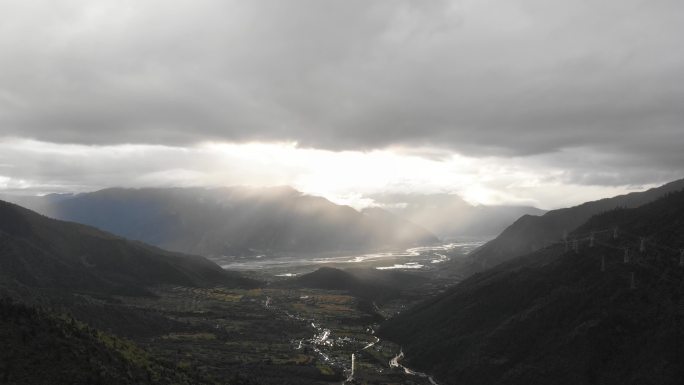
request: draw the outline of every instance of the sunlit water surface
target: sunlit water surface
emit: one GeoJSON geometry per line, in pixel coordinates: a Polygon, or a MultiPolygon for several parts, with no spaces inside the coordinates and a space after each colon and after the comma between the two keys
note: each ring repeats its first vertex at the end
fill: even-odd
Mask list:
{"type": "Polygon", "coordinates": [[[437,245],[417,247],[404,250],[348,255],[319,256],[315,255],[307,256],[284,256],[272,257],[268,256],[248,257],[240,257],[226,256],[214,259],[223,269],[242,271],[270,271],[280,277],[292,277],[304,272],[311,271],[312,267],[326,266],[347,267],[357,266],[362,267],[370,267],[380,270],[427,270],[437,268],[439,264],[449,261],[455,255],[464,256],[485,242],[480,240],[470,241],[455,241],[437,245]]]}

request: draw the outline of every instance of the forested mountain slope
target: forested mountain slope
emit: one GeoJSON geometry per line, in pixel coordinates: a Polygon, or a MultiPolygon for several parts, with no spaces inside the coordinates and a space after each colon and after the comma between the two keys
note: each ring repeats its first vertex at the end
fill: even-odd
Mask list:
{"type": "Polygon", "coordinates": [[[684,374],[684,266],[680,265],[680,249],[684,249],[684,191],[668,195],[652,203],[634,209],[616,209],[594,217],[569,236],[569,248],[561,242],[505,263],[471,277],[444,293],[386,322],[380,329],[380,336],[402,343],[408,365],[434,374],[445,383],[472,384],[528,384],[537,383],[572,384],[680,384],[684,374]],[[629,251],[627,263],[624,258],[626,247],[629,251]],[[616,226],[619,230],[615,239],[613,230],[616,226]],[[640,251],[643,237],[644,249],[640,251]]]}
{"type": "Polygon", "coordinates": [[[555,210],[550,211],[540,216],[525,215],[521,217],[506,229],[496,238],[477,250],[472,255],[472,259],[481,266],[490,267],[514,257],[526,254],[551,242],[555,242],[561,239],[566,232],[570,232],[585,222],[594,215],[620,207],[629,208],[638,207],[653,201],[669,193],[684,189],[684,178],[643,192],[632,193],[585,203],[574,207],[555,210]]]}

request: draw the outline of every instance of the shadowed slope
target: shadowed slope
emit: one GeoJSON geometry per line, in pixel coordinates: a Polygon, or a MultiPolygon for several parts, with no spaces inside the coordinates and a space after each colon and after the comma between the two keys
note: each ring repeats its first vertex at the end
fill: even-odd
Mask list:
{"type": "Polygon", "coordinates": [[[131,242],[88,226],[51,219],[15,205],[0,201],[0,274],[28,286],[96,291],[138,292],[147,285],[170,284],[196,286],[225,285],[254,285],[253,281],[243,278],[235,273],[227,272],[205,258],[168,252],[137,242],[131,242]]]}
{"type": "Polygon", "coordinates": [[[541,216],[534,216],[526,215],[521,217],[514,223],[504,230],[500,235],[477,250],[471,255],[472,259],[481,265],[490,267],[507,260],[528,253],[549,243],[559,241],[565,232],[571,232],[594,215],[620,207],[631,208],[637,207],[653,201],[669,193],[684,189],[684,178],[643,192],[623,195],[582,204],[574,207],[549,211],[541,216]]]}
{"type": "Polygon", "coordinates": [[[447,383],[472,384],[525,384],[538,383],[571,384],[679,384],[684,375],[681,344],[684,339],[684,269],[678,265],[679,249],[684,246],[684,192],[677,192],[640,208],[615,210],[592,218],[577,233],[618,226],[623,234],[614,240],[611,234],[597,236],[595,246],[590,248],[588,241],[583,240],[578,253],[566,252],[563,245],[556,245],[510,261],[467,279],[446,292],[386,322],[379,334],[403,344],[409,365],[435,374],[447,383]],[[634,255],[628,264],[623,263],[623,247],[631,248],[634,255]],[[640,239],[629,234],[646,237],[646,251],[638,254],[640,239]],[[635,289],[630,289],[632,272],[635,278],[635,289]],[[605,258],[605,271],[601,270],[601,258],[605,258]]]}
{"type": "Polygon", "coordinates": [[[59,318],[23,305],[14,303],[7,299],[1,299],[0,304],[0,338],[4,347],[0,353],[0,382],[8,384],[101,384],[105,385],[126,384],[202,384],[207,383],[195,375],[171,365],[164,365],[150,357],[147,353],[129,342],[87,327],[68,317],[59,318]]]}
{"type": "Polygon", "coordinates": [[[322,267],[313,272],[288,280],[281,282],[280,285],[297,287],[346,291],[355,296],[360,298],[380,301],[401,295],[403,291],[409,291],[413,288],[426,282],[427,278],[421,277],[410,273],[398,271],[381,271],[367,268],[347,269],[343,270],[329,267],[322,267]]]}

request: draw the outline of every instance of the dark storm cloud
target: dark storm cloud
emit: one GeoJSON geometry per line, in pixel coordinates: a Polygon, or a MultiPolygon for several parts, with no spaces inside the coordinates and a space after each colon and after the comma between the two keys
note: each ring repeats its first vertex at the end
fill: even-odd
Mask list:
{"type": "MultiPolygon", "coordinates": [[[[398,146],[438,147],[470,155],[494,154],[508,156],[554,153],[573,147],[614,155],[613,162],[677,170],[684,164],[684,51],[680,47],[684,29],[684,2],[673,0],[544,1],[540,0],[494,1],[323,1],[317,0],[269,1],[126,1],[110,2],[84,1],[5,1],[0,4],[0,136],[15,136],[62,143],[103,144],[136,143],[186,145],[204,141],[297,141],[301,146],[334,149],[365,149],[398,146]]],[[[581,177],[588,170],[578,170],[576,181],[611,178],[581,177]]]]}

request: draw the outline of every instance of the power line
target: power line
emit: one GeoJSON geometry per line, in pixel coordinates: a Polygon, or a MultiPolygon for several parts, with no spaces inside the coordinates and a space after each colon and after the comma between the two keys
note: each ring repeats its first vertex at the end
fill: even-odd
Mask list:
{"type": "MultiPolygon", "coordinates": [[[[554,241],[544,240],[545,248],[563,245],[566,253],[571,251],[578,255],[581,244],[587,244],[589,248],[601,247],[621,252],[623,263],[633,266],[638,266],[654,272],[657,270],[662,271],[662,262],[667,263],[674,260],[677,267],[684,268],[684,248],[676,247],[655,241],[652,236],[635,235],[616,226],[603,229],[595,229],[587,232],[569,234],[564,230],[562,239],[554,241]],[[633,250],[638,250],[638,253],[630,254],[630,244],[633,250]],[[606,233],[608,237],[598,237],[606,233]],[[602,240],[599,238],[608,238],[602,240]]],[[[629,286],[632,290],[636,289],[636,272],[631,271],[629,286]]],[[[606,260],[606,254],[601,254],[600,271],[604,273],[607,269],[606,260]]],[[[664,271],[659,280],[676,283],[680,281],[667,278],[668,272],[664,271]]]]}

